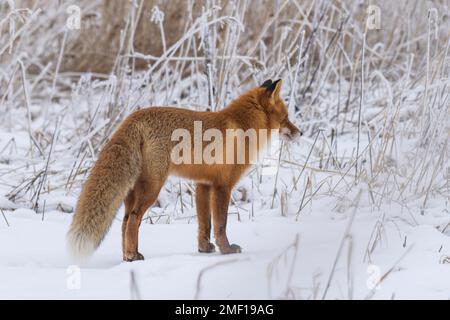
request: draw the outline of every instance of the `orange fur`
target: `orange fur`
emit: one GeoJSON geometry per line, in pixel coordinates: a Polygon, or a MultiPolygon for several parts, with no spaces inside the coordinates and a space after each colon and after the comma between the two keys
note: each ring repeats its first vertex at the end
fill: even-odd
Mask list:
{"type": "MultiPolygon", "coordinates": [[[[239,245],[230,244],[226,235],[227,212],[232,188],[250,166],[251,155],[246,151],[244,164],[174,164],[171,160],[171,151],[178,141],[171,141],[172,134],[175,129],[184,128],[193,135],[194,121],[202,121],[203,131],[212,128],[217,129],[224,133],[228,129],[279,129],[282,134],[292,139],[301,133],[288,119],[287,109],[279,95],[282,81],[270,82],[264,86],[250,90],[219,112],[200,112],[170,107],[154,107],[140,110],[133,113],[123,122],[103,149],[82,190],[72,224],[68,234],[69,246],[74,255],[81,258],[89,256],[99,245],[106,234],[121,203],[125,200],[125,215],[122,226],[123,246],[123,260],[128,261],[140,260],[144,258],[138,251],[138,230],[142,217],[146,211],[156,200],[161,189],[170,174],[193,180],[197,183],[196,200],[199,228],[198,243],[200,252],[212,252],[215,248],[210,241],[211,221],[212,217],[216,243],[223,254],[241,252],[239,245]]],[[[265,146],[258,140],[258,150],[265,146]]],[[[247,143],[240,147],[249,149],[247,143]]]]}

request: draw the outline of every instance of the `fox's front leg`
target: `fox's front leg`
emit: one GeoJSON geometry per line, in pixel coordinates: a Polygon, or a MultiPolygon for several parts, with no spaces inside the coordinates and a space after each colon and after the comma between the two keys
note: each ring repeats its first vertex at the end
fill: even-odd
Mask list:
{"type": "Polygon", "coordinates": [[[199,252],[206,253],[210,253],[215,252],[215,246],[210,242],[211,226],[211,207],[210,203],[211,195],[211,186],[204,184],[199,183],[196,187],[196,203],[198,222],[198,248],[199,252]]]}
{"type": "Polygon", "coordinates": [[[226,229],[228,212],[228,208],[231,195],[231,187],[212,187],[212,192],[211,196],[213,216],[214,229],[215,239],[216,243],[220,250],[221,254],[239,253],[242,251],[240,246],[236,244],[230,244],[227,237],[226,233],[226,229]]]}

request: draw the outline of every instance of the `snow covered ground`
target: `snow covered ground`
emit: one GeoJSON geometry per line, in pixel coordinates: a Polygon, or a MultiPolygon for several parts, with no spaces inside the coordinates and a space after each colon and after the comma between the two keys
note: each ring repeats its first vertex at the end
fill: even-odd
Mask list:
{"type": "MultiPolygon", "coordinates": [[[[265,299],[286,297],[300,299],[322,298],[336,259],[337,263],[326,298],[332,299],[361,298],[389,299],[450,298],[450,238],[436,229],[436,223],[446,221],[448,214],[443,206],[437,206],[429,210],[430,221],[422,220],[419,226],[411,225],[406,214],[395,217],[388,213],[399,208],[385,208],[389,217],[381,230],[376,229],[383,216],[363,208],[357,212],[350,230],[351,241],[346,243],[338,259],[338,250],[351,217],[337,215],[327,208],[326,204],[318,203],[308,212],[301,215],[297,222],[294,217],[280,217],[278,210],[257,210],[252,222],[242,214],[240,223],[235,215],[231,215],[228,230],[230,240],[243,246],[243,253],[237,255],[199,254],[196,248],[196,224],[194,218],[188,223],[187,219],[157,224],[143,223],[140,232],[140,250],[147,259],[141,262],[127,263],[121,261],[120,213],[109,234],[90,262],[79,269],[73,267],[65,249],[65,235],[72,216],[55,210],[47,212],[43,216],[27,209],[4,212],[9,225],[2,219],[0,223],[0,299],[7,299],[104,299],[129,299],[135,297],[135,286],[131,285],[131,273],[133,271],[139,298],[148,299],[191,299],[195,298],[230,299],[265,299]],[[366,250],[373,245],[374,233],[379,233],[380,238],[368,259],[366,250]],[[386,277],[376,289],[372,290],[386,273],[386,277]],[[298,237],[298,246],[294,246],[298,237]]],[[[184,212],[188,217],[192,212],[184,212]]]]}

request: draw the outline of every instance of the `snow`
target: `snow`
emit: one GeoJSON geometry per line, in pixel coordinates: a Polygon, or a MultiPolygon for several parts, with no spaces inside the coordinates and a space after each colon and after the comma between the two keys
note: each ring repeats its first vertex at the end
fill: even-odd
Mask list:
{"type": "MultiPolygon", "coordinates": [[[[0,299],[127,299],[131,298],[130,279],[133,270],[141,298],[148,299],[191,299],[195,297],[213,299],[266,299],[283,297],[288,285],[296,299],[321,298],[349,218],[337,216],[325,208],[302,215],[297,222],[294,217],[280,217],[275,210],[259,210],[253,220],[243,219],[239,222],[236,216],[230,215],[228,230],[229,240],[243,246],[243,254],[223,256],[219,254],[202,254],[197,252],[196,243],[197,226],[194,220],[189,223],[185,220],[175,221],[170,224],[157,224],[143,223],[140,230],[140,252],[146,257],[145,261],[129,263],[121,261],[120,212],[104,242],[89,262],[80,269],[80,287],[74,289],[70,284],[73,275],[72,264],[66,252],[64,239],[72,216],[58,211],[49,211],[43,216],[27,209],[4,212],[10,227],[3,222],[0,226],[0,299]],[[294,242],[299,234],[299,244],[296,260],[293,264],[294,250],[288,251],[287,255],[278,261],[276,257],[294,242]],[[268,267],[276,260],[276,271],[269,275],[268,267]],[[200,291],[196,292],[200,272],[207,267],[200,280],[200,291]],[[293,265],[294,271],[292,280],[288,284],[288,276],[293,265]]],[[[445,257],[450,255],[450,239],[431,225],[411,226],[403,222],[386,223],[382,231],[382,240],[371,256],[371,263],[364,258],[371,234],[380,215],[361,210],[355,218],[352,228],[352,252],[351,267],[353,280],[347,280],[347,250],[340,258],[326,298],[335,299],[348,299],[349,283],[353,283],[353,298],[361,299],[369,295],[373,277],[381,276],[390,269],[395,268],[382,283],[372,298],[379,299],[420,299],[450,299],[450,266],[443,262],[445,257]],[[409,250],[404,259],[395,265],[397,260],[409,250]]],[[[439,216],[443,208],[434,208],[433,212],[439,216]]]]}

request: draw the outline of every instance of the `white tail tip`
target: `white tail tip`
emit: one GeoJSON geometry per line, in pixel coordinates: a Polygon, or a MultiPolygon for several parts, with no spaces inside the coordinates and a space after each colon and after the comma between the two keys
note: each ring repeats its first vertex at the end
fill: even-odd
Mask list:
{"type": "Polygon", "coordinates": [[[87,261],[91,257],[94,252],[96,248],[93,241],[84,234],[73,230],[70,230],[67,235],[67,248],[72,258],[78,263],[83,263],[87,261]]]}

